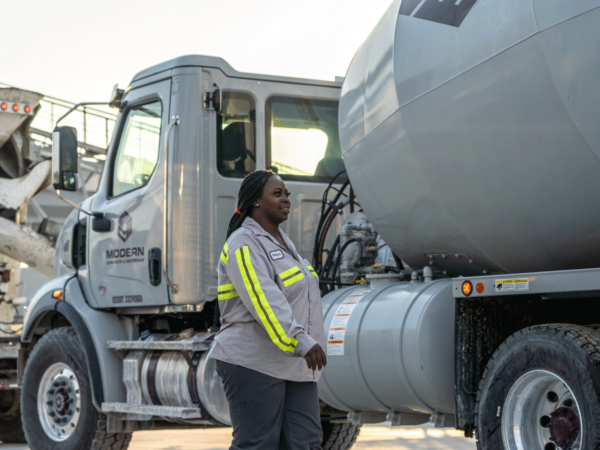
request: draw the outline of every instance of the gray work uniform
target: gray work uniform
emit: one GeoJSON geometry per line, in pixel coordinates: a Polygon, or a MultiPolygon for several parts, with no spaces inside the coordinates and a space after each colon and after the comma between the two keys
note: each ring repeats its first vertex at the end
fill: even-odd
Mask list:
{"type": "Polygon", "coordinates": [[[324,350],[325,340],[321,299],[317,274],[308,261],[300,257],[290,239],[280,230],[281,236],[287,247],[282,246],[255,221],[247,217],[241,227],[230,236],[223,249],[218,267],[218,302],[221,316],[221,328],[217,335],[209,356],[215,359],[257,371],[275,378],[297,382],[317,382],[322,372],[309,369],[303,357],[317,342],[324,350]]]}

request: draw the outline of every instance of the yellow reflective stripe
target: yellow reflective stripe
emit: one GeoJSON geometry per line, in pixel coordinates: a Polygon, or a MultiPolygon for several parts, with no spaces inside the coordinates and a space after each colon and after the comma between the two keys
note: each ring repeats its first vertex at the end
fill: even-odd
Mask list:
{"type": "Polygon", "coordinates": [[[238,297],[240,295],[235,291],[226,293],[220,294],[218,294],[218,300],[220,301],[238,297]]]}
{"type": "Polygon", "coordinates": [[[318,275],[315,271],[311,271],[311,273],[314,275],[312,276],[318,277],[318,275]]]}
{"type": "Polygon", "coordinates": [[[299,281],[304,278],[304,274],[303,273],[299,273],[299,274],[287,280],[283,281],[284,288],[285,287],[287,287],[299,281]]]}
{"type": "Polygon", "coordinates": [[[315,271],[315,270],[312,266],[308,265],[310,266],[305,266],[311,271],[315,271]]]}
{"type": "Polygon", "coordinates": [[[295,273],[300,271],[299,267],[295,266],[279,274],[280,278],[283,279],[295,273]]]}
{"type": "Polygon", "coordinates": [[[223,250],[220,257],[221,261],[226,265],[227,265],[228,259],[228,246],[227,242],[226,242],[223,248],[223,250]]]}
{"type": "Polygon", "coordinates": [[[218,292],[228,291],[230,290],[234,290],[234,288],[233,284],[228,284],[226,285],[219,285],[218,288],[218,292]]]}
{"type": "Polygon", "coordinates": [[[286,335],[273,312],[265,297],[251,262],[248,246],[245,246],[240,249],[236,250],[236,258],[241,275],[250,298],[255,309],[264,327],[268,333],[272,341],[283,351],[294,352],[294,347],[299,342],[295,339],[291,339],[286,335]],[[249,280],[243,260],[247,261],[247,267],[250,278],[249,280]],[[260,304],[254,292],[254,288],[260,299],[260,304]],[[278,334],[277,336],[270,323],[272,323],[278,334]],[[266,318],[265,310],[271,322],[266,318]],[[244,254],[244,258],[242,258],[242,249],[244,254]]]}
{"type": "Polygon", "coordinates": [[[267,312],[269,318],[273,324],[282,341],[287,344],[295,346],[299,343],[296,339],[288,337],[281,326],[270,306],[263,292],[250,259],[249,248],[245,245],[243,248],[245,260],[247,260],[249,273],[252,281],[259,296],[262,305],[267,312]]]}

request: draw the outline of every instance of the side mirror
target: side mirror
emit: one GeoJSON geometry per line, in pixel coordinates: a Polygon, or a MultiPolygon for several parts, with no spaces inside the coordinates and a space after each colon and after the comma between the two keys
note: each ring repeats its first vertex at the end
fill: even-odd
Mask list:
{"type": "Polygon", "coordinates": [[[216,113],[221,113],[222,111],[222,92],[219,87],[215,84],[214,83],[215,89],[213,93],[213,107],[216,113]]]}
{"type": "Polygon", "coordinates": [[[123,89],[119,89],[117,84],[115,84],[111,92],[111,95],[109,103],[109,107],[116,109],[121,109],[123,105],[122,104],[122,98],[125,92],[123,89]]]}
{"type": "Polygon", "coordinates": [[[77,138],[77,130],[72,127],[64,126],[62,127],[56,127],[53,132],[52,139],[52,166],[53,186],[55,190],[77,191],[78,187],[78,161],[77,138]]]}
{"type": "Polygon", "coordinates": [[[207,109],[212,109],[217,113],[221,113],[222,111],[223,96],[222,92],[216,83],[214,83],[215,90],[211,93],[212,92],[204,92],[204,107],[207,109]]]}

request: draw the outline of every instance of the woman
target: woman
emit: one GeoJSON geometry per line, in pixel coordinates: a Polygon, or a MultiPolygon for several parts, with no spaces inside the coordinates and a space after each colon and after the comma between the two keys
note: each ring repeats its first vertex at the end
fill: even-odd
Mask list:
{"type": "Polygon", "coordinates": [[[317,274],[307,261],[299,256],[291,240],[278,227],[287,219],[290,212],[289,194],[283,182],[276,174],[269,171],[256,171],[246,177],[241,186],[238,197],[238,207],[230,222],[226,241],[218,264],[219,282],[218,293],[221,327],[209,356],[217,360],[217,371],[224,384],[233,427],[233,439],[230,450],[311,450],[320,449],[322,439],[317,384],[322,368],[326,366],[325,343],[322,309],[317,274]]]}

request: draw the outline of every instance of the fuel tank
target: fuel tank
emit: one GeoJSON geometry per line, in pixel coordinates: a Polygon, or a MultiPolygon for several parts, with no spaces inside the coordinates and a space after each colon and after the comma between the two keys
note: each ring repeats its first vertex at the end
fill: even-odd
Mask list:
{"type": "Polygon", "coordinates": [[[409,266],[421,267],[428,263],[451,276],[576,269],[600,266],[600,126],[600,51],[600,0],[395,0],[355,56],[344,80],[339,111],[340,134],[346,168],[361,205],[385,241],[409,266]]]}
{"type": "Polygon", "coordinates": [[[392,283],[380,286],[354,287],[334,291],[323,298],[325,332],[327,336],[327,352],[328,364],[318,384],[320,399],[329,405],[343,411],[383,415],[378,421],[385,421],[385,414],[397,413],[424,418],[420,421],[406,424],[426,423],[432,414],[454,415],[454,304],[451,280],[442,279],[428,282],[413,281],[392,283]]]}

